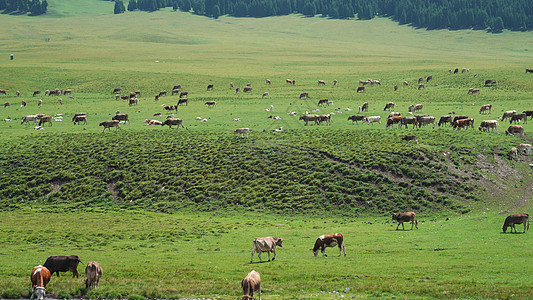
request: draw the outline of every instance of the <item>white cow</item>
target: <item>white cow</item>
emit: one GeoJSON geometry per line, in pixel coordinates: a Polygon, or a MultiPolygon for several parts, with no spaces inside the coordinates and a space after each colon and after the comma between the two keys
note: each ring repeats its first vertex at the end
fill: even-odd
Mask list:
{"type": "Polygon", "coordinates": [[[234,130],[234,133],[239,135],[237,136],[240,137],[242,136],[244,139],[244,135],[245,133],[247,138],[248,137],[250,129],[248,128],[238,128],[234,130]]]}
{"type": "Polygon", "coordinates": [[[283,242],[282,238],[275,238],[271,236],[267,237],[259,238],[255,238],[253,242],[253,246],[251,254],[251,264],[253,261],[253,256],[256,251],[261,262],[262,264],[261,255],[264,251],[268,253],[268,261],[270,261],[270,252],[274,252],[274,258],[273,256],[272,261],[274,260],[276,255],[276,251],[275,250],[276,246],[283,247],[282,242],[283,242]]]}
{"type": "Polygon", "coordinates": [[[367,122],[369,124],[376,122],[379,124],[381,124],[381,116],[370,116],[372,117],[368,117],[364,119],[363,118],[363,122],[367,122]]]}

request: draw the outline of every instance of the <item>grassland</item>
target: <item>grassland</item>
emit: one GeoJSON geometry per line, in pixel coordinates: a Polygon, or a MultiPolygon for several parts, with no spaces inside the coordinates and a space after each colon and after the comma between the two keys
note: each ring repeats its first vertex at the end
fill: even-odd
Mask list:
{"type": "Polygon", "coordinates": [[[533,110],[533,78],[522,71],[533,61],[533,33],[511,32],[496,35],[478,31],[421,31],[380,18],[369,21],[339,20],[293,16],[258,19],[222,17],[216,20],[170,11],[112,15],[112,1],[50,1],[50,13],[38,18],[0,15],[0,64],[0,87],[9,93],[0,99],[13,105],[0,109],[0,128],[0,217],[3,232],[0,236],[0,296],[8,299],[28,296],[28,269],[54,254],[79,254],[83,261],[97,260],[105,267],[100,290],[84,291],[80,279],[53,278],[48,292],[59,298],[140,298],[215,297],[234,300],[239,294],[239,280],[252,268],[262,272],[265,298],[337,299],[341,296],[363,298],[399,297],[410,298],[532,298],[532,277],[526,270],[532,263],[530,234],[503,235],[498,232],[503,220],[499,213],[531,211],[531,159],[509,160],[506,154],[511,147],[528,140],[533,124],[525,124],[527,139],[504,136],[505,122],[496,134],[473,131],[454,132],[450,128],[386,129],[382,126],[354,125],[345,119],[364,102],[370,102],[369,115],[387,116],[382,106],[391,100],[404,115],[409,104],[424,103],[423,113],[439,116],[453,111],[480,119],[494,119],[506,110],[533,110]],[[176,84],[189,91],[190,104],[177,110],[188,130],[146,126],[143,122],[162,110],[161,104],[176,104],[177,96],[167,96],[154,103],[153,95],[176,84]],[[285,246],[274,263],[248,264],[251,238],[268,235],[284,236],[285,246]],[[316,236],[340,231],[346,237],[348,257],[313,258],[309,250],[316,236]],[[329,98],[335,106],[318,110],[324,113],[335,112],[332,126],[308,126],[285,113],[313,111],[320,98],[329,98]],[[395,232],[387,213],[400,210],[416,210],[422,223],[418,231],[395,232]],[[62,114],[66,120],[40,131],[19,123],[22,116],[35,113],[62,114]],[[130,124],[124,124],[121,131],[104,133],[97,123],[111,118],[117,110],[130,115],[130,124]],[[117,86],[127,91],[142,90],[139,106],[130,107],[110,93],[117,86]],[[74,99],[52,96],[31,97],[33,90],[72,89],[74,99]],[[370,86],[365,93],[354,93],[360,79],[380,79],[382,86],[370,86]],[[73,112],[88,112],[90,124],[75,126],[69,122],[73,112]],[[408,133],[420,136],[420,145],[403,145],[400,138],[408,133]],[[237,139],[231,131],[238,127],[251,127],[249,139],[237,139]],[[253,93],[237,95],[228,83],[241,87],[251,82],[253,93]],[[496,108],[491,116],[479,116],[477,110],[488,102],[496,108]],[[418,91],[416,79],[430,75],[435,78],[418,91]],[[469,73],[448,75],[449,68],[470,68],[469,73]],[[498,79],[499,86],[483,87],[485,79],[498,79]],[[412,84],[393,92],[393,86],[406,80],[412,84]],[[480,95],[466,95],[469,87],[481,88],[480,95]],[[297,99],[302,91],[310,92],[310,100],[297,99]],[[203,102],[217,100],[217,107],[208,109],[203,102]],[[285,84],[286,77],[297,80],[295,86],[285,84]],[[317,85],[318,78],[327,81],[326,87],[317,85]],[[207,83],[216,85],[214,91],[206,91],[207,83]],[[281,120],[268,119],[268,115],[280,115],[281,120]],[[261,99],[262,92],[270,92],[269,98],[261,99]],[[281,126],[284,132],[271,132],[281,126]]]}

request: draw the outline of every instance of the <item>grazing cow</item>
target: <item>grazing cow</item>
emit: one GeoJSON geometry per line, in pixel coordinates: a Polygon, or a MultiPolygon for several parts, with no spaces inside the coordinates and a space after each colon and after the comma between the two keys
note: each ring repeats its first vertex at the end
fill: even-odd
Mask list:
{"type": "Polygon", "coordinates": [[[418,80],[418,83],[422,83],[424,80],[423,76],[422,78],[421,76],[418,80]]]}
{"type": "Polygon", "coordinates": [[[156,101],[158,101],[160,96],[158,95],[160,94],[156,94],[154,98],[154,101],[158,102],[156,101]]]}
{"type": "Polygon", "coordinates": [[[419,90],[425,88],[425,85],[423,84],[419,84],[418,89],[419,90]]]}
{"type": "Polygon", "coordinates": [[[529,216],[528,214],[515,214],[513,215],[507,216],[502,227],[503,232],[506,233],[507,227],[511,227],[511,232],[512,234],[514,228],[516,234],[517,231],[515,227],[515,224],[524,224],[524,229],[523,233],[525,233],[529,228],[529,224],[528,220],[529,216]]]}
{"type": "Polygon", "coordinates": [[[179,97],[182,98],[183,96],[188,97],[188,92],[187,91],[184,91],[180,92],[180,93],[179,97]]]}
{"type": "Polygon", "coordinates": [[[21,107],[26,107],[27,103],[26,101],[22,101],[21,103],[21,107]]]}
{"type": "Polygon", "coordinates": [[[398,85],[395,85],[394,87],[394,91],[397,91],[398,89],[398,85]]]}
{"type": "Polygon", "coordinates": [[[158,95],[160,96],[158,97],[165,96],[167,95],[167,91],[160,91],[158,95]]]}
{"type": "MultiPolygon", "coordinates": [[[[129,100],[130,98],[130,96],[128,95],[124,95],[120,97],[122,100],[129,100]]],[[[157,94],[156,96],[158,96],[157,94]]]]}
{"type": "Polygon", "coordinates": [[[386,103],[386,104],[384,108],[384,112],[385,110],[389,110],[389,111],[393,109],[394,109],[395,105],[395,103],[393,102],[390,102],[386,103]]]}
{"type": "Polygon", "coordinates": [[[433,116],[423,116],[417,120],[417,123],[419,127],[420,128],[429,124],[431,124],[433,125],[433,129],[435,128],[435,124],[436,118],[433,116]]]}
{"type": "Polygon", "coordinates": [[[479,94],[480,92],[480,90],[479,89],[471,88],[470,88],[467,93],[467,94],[471,94],[471,95],[475,94],[479,94]]]}
{"type": "Polygon", "coordinates": [[[410,85],[409,84],[407,81],[403,81],[403,85],[406,86],[410,85]]]}
{"type": "Polygon", "coordinates": [[[325,85],[325,81],[323,80],[318,80],[318,85],[325,85]]]}
{"type": "Polygon", "coordinates": [[[466,119],[470,118],[466,115],[458,115],[454,117],[453,120],[452,124],[459,120],[466,119]]]}
{"type": "Polygon", "coordinates": [[[426,82],[428,82],[433,79],[432,75],[431,75],[426,78],[426,82]]]}
{"type": "Polygon", "coordinates": [[[372,122],[372,126],[374,122],[378,122],[376,123],[381,124],[381,116],[372,116],[370,117],[365,117],[367,118],[363,119],[363,122],[367,122],[370,125],[372,122]]]}
{"type": "Polygon", "coordinates": [[[252,87],[248,86],[246,86],[243,88],[243,92],[247,93],[245,92],[251,92],[252,91],[252,87]]]}
{"type": "Polygon", "coordinates": [[[188,106],[188,98],[182,98],[184,99],[179,99],[177,104],[178,106],[184,104],[187,106],[188,106]]]}
{"type": "Polygon", "coordinates": [[[164,106],[163,108],[168,111],[171,112],[169,111],[175,110],[177,113],[178,105],[170,105],[168,106],[164,106]]]}
{"type": "Polygon", "coordinates": [[[44,114],[38,114],[36,115],[28,115],[22,118],[21,123],[21,125],[25,123],[29,124],[30,121],[33,121],[34,125],[37,119],[38,120],[39,117],[44,116],[44,114]]]}
{"type": "Polygon", "coordinates": [[[207,105],[209,107],[216,107],[216,101],[208,101],[203,104],[207,105]]]}
{"type": "Polygon", "coordinates": [[[389,128],[390,126],[392,129],[394,124],[400,124],[398,125],[400,128],[403,117],[399,116],[394,116],[396,117],[387,118],[387,121],[386,128],[389,128]]]}
{"type": "Polygon", "coordinates": [[[495,131],[497,132],[498,121],[496,120],[485,120],[483,121],[482,121],[478,129],[481,131],[488,131],[489,129],[493,132],[495,131]]]}
{"type": "Polygon", "coordinates": [[[352,124],[359,122],[357,121],[362,121],[367,117],[364,115],[352,115],[354,116],[349,116],[348,119],[352,121],[352,124]]]}
{"type": "Polygon", "coordinates": [[[50,116],[43,116],[39,118],[39,126],[46,124],[44,123],[49,123],[50,126],[52,126],[52,117],[50,116]]]}
{"type": "Polygon", "coordinates": [[[522,119],[524,122],[524,124],[527,124],[527,115],[524,113],[517,113],[513,115],[512,115],[510,119],[510,124],[514,123],[512,122],[519,123],[522,119]]]}
{"type": "Polygon", "coordinates": [[[474,126],[474,120],[473,118],[469,118],[467,119],[463,119],[455,121],[452,125],[453,129],[455,130],[459,130],[463,128],[469,129],[467,128],[470,127],[471,127],[472,131],[474,129],[473,124],[474,126]]]}
{"type": "Polygon", "coordinates": [[[236,93],[240,92],[241,88],[240,90],[240,87],[238,87],[235,89],[236,93]]]}
{"type": "Polygon", "coordinates": [[[178,94],[180,91],[179,89],[172,89],[171,94],[172,95],[178,94]]]}
{"type": "Polygon", "coordinates": [[[113,119],[111,120],[124,121],[125,123],[129,122],[129,118],[128,114],[117,114],[111,118],[113,119]]]}
{"type": "Polygon", "coordinates": [[[302,92],[299,97],[299,99],[305,98],[309,98],[309,96],[308,92],[302,92]]]}
{"type": "Polygon", "coordinates": [[[517,111],[516,110],[512,110],[510,111],[505,111],[502,116],[503,117],[499,118],[501,121],[505,121],[507,118],[511,118],[513,115],[517,113],[517,111]]]}
{"type": "Polygon", "coordinates": [[[458,73],[459,69],[457,68],[456,67],[453,73],[456,74],[458,73]]]}
{"type": "Polygon", "coordinates": [[[84,282],[85,282],[86,288],[87,289],[91,287],[97,289],[99,284],[99,280],[103,273],[101,266],[98,262],[89,262],[86,267],[85,270],[86,277],[87,277],[84,282]]]}
{"type": "Polygon", "coordinates": [[[45,90],[45,95],[44,93],[45,96],[50,94],[50,90],[45,90]]]}
{"type": "Polygon", "coordinates": [[[258,238],[254,238],[253,245],[251,255],[251,259],[250,263],[254,262],[253,261],[253,255],[257,252],[261,263],[263,262],[261,258],[261,254],[264,252],[268,252],[268,261],[270,261],[270,252],[273,252],[274,256],[272,259],[273,262],[275,259],[276,253],[276,249],[275,251],[276,246],[283,247],[283,242],[282,238],[275,238],[271,236],[268,237],[258,238]]]}
{"type": "Polygon", "coordinates": [[[270,79],[266,79],[266,84],[270,84],[269,85],[271,84],[271,80],[270,79]]]}
{"type": "Polygon", "coordinates": [[[70,94],[72,94],[72,90],[71,89],[67,89],[63,91],[63,95],[70,94]]]}
{"type": "Polygon", "coordinates": [[[416,127],[417,123],[417,118],[413,116],[408,116],[410,117],[403,117],[401,122],[399,126],[401,128],[403,126],[405,126],[405,128],[409,128],[406,126],[409,124],[413,124],[413,130],[416,127]]]}
{"type": "Polygon", "coordinates": [[[260,274],[254,270],[251,270],[241,282],[241,286],[243,290],[243,297],[241,297],[241,300],[250,300],[254,299],[254,295],[253,297],[254,292],[257,292],[259,300],[261,299],[261,281],[260,274]]]}
{"type": "Polygon", "coordinates": [[[445,116],[441,116],[439,121],[438,124],[439,128],[441,125],[446,126],[447,122],[448,123],[452,124],[452,116],[450,115],[443,115],[445,116]]]}
{"type": "MultiPolygon", "coordinates": [[[[74,277],[78,278],[78,273],[77,269],[78,265],[81,261],[77,255],[71,255],[67,256],[63,255],[59,255],[55,256],[49,256],[43,266],[49,270],[52,275],[55,273],[59,278],[59,272],[64,272],[71,271],[73,274],[73,279],[74,277]]],[[[102,122],[99,126],[104,126],[101,124],[106,122],[102,122]]],[[[109,122],[114,122],[112,121],[106,121],[109,122]]],[[[115,122],[118,124],[118,121],[115,122]]]]}
{"type": "Polygon", "coordinates": [[[87,116],[85,115],[78,115],[80,116],[75,116],[73,119],[73,123],[77,125],[79,125],[80,122],[84,122],[84,125],[88,124],[87,123],[87,116]]]}
{"type": "Polygon", "coordinates": [[[50,280],[51,276],[50,271],[45,267],[40,265],[33,268],[30,277],[32,285],[32,294],[30,300],[37,298],[37,300],[44,300],[46,286],[50,280]]]}
{"type": "Polygon", "coordinates": [[[317,106],[323,105],[327,105],[329,100],[326,98],[324,99],[320,99],[318,102],[317,106]]]}
{"type": "Polygon", "coordinates": [[[411,140],[414,140],[418,145],[418,140],[416,135],[409,135],[405,136],[401,139],[407,141],[408,141],[408,145],[409,145],[411,140]]]}
{"type": "Polygon", "coordinates": [[[411,230],[413,230],[413,226],[416,226],[416,229],[418,229],[418,223],[416,219],[416,216],[414,212],[405,212],[401,213],[394,213],[392,216],[392,220],[398,222],[398,225],[396,229],[398,231],[400,223],[402,226],[402,230],[405,230],[404,226],[404,222],[411,222],[412,225],[411,230]]]}
{"type": "Polygon", "coordinates": [[[363,103],[361,111],[367,111],[368,113],[369,104],[370,103],[366,102],[364,103],[363,103]]]}
{"type": "Polygon", "coordinates": [[[401,116],[401,113],[399,112],[391,112],[387,118],[390,118],[397,117],[401,116]]]}
{"type": "Polygon", "coordinates": [[[170,130],[172,127],[173,126],[177,126],[178,130],[180,126],[183,128],[185,128],[183,124],[182,125],[183,121],[181,118],[171,118],[166,120],[160,125],[163,126],[168,125],[170,130]]]}
{"type": "Polygon", "coordinates": [[[366,91],[365,90],[365,86],[359,86],[356,91],[357,93],[362,92],[366,91]]]}
{"type": "Polygon", "coordinates": [[[510,125],[506,131],[505,132],[506,135],[514,135],[518,133],[520,137],[523,137],[525,135],[524,132],[524,127],[520,125],[510,125]]]}
{"type": "Polygon", "coordinates": [[[527,68],[526,67],[525,73],[533,73],[533,69],[527,68]]]}
{"type": "Polygon", "coordinates": [[[413,113],[414,111],[414,105],[409,105],[408,110],[409,113],[413,113]]]}
{"type": "Polygon", "coordinates": [[[509,158],[512,159],[516,159],[514,160],[518,159],[518,151],[516,147],[512,147],[509,151],[509,158]]]}
{"type": "Polygon", "coordinates": [[[34,91],[32,96],[34,97],[35,96],[41,94],[41,91],[39,90],[35,90],[37,91],[34,91]]]}
{"type": "Polygon", "coordinates": [[[264,92],[262,95],[262,99],[269,96],[269,93],[268,92],[264,92]]]}
{"type": "Polygon", "coordinates": [[[334,233],[336,234],[331,234],[319,236],[316,240],[314,246],[311,250],[312,250],[315,257],[319,254],[318,253],[319,249],[322,253],[324,257],[328,257],[327,256],[325,252],[325,248],[330,247],[338,246],[339,250],[339,256],[341,256],[342,251],[346,257],[345,249],[343,241],[343,236],[339,233],[334,233]]]}
{"type": "Polygon", "coordinates": [[[115,88],[112,93],[112,94],[121,93],[122,89],[120,88],[115,88]]]}
{"type": "Polygon", "coordinates": [[[527,156],[531,155],[532,144],[520,144],[519,143],[518,148],[519,153],[527,156]]]}
{"type": "Polygon", "coordinates": [[[172,90],[176,90],[177,89],[178,90],[182,88],[182,86],[178,84],[174,86],[172,90]]]}
{"type": "Polygon", "coordinates": [[[42,106],[43,100],[41,99],[38,100],[38,105],[39,107],[42,106]]]}
{"type": "Polygon", "coordinates": [[[130,98],[129,101],[129,106],[131,107],[133,105],[138,105],[138,98],[130,98]]]}
{"type": "Polygon", "coordinates": [[[462,68],[462,73],[469,72],[469,69],[466,68],[462,68]]]}
{"type": "Polygon", "coordinates": [[[418,111],[423,109],[423,105],[421,104],[416,104],[414,107],[414,112],[418,111]]]}
{"type": "MultiPolygon", "coordinates": [[[[55,96],[60,96],[62,94],[62,90],[60,89],[55,89],[53,92],[53,94],[57,95],[55,96]]],[[[52,93],[52,92],[48,95],[50,96],[52,93]]]]}
{"type": "Polygon", "coordinates": [[[5,102],[4,104],[4,108],[6,108],[10,106],[11,105],[10,102],[5,102]]]}
{"type": "Polygon", "coordinates": [[[326,125],[330,125],[331,123],[331,114],[321,114],[323,115],[318,115],[317,121],[317,125],[320,125],[324,120],[326,123],[326,125]]]}
{"type": "Polygon", "coordinates": [[[120,94],[116,94],[115,96],[115,100],[119,100],[121,97],[121,95],[120,94]]]}
{"type": "Polygon", "coordinates": [[[211,90],[214,89],[214,85],[213,84],[209,84],[208,86],[207,84],[207,90],[211,90]]]}
{"type": "Polygon", "coordinates": [[[318,115],[311,114],[308,114],[300,116],[299,120],[304,120],[306,126],[307,126],[309,121],[314,121],[316,125],[317,123],[318,125],[318,115]]]}
{"type": "Polygon", "coordinates": [[[82,113],[75,113],[72,119],[73,122],[75,122],[75,118],[79,116],[85,116],[88,114],[84,112],[82,113]]]}
{"type": "Polygon", "coordinates": [[[288,84],[292,84],[293,81],[290,79],[286,79],[286,83],[288,84]]]}
{"type": "Polygon", "coordinates": [[[533,110],[526,110],[528,111],[524,111],[522,112],[526,114],[526,116],[529,116],[531,120],[532,118],[533,120],[533,110]]]}
{"type": "Polygon", "coordinates": [[[237,134],[239,138],[240,137],[244,138],[244,134],[246,134],[246,137],[248,137],[250,129],[248,128],[238,128],[234,130],[234,134],[237,134]]]}
{"type": "Polygon", "coordinates": [[[338,82],[336,79],[333,81],[334,86],[336,86],[338,82]]]}
{"type": "Polygon", "coordinates": [[[491,113],[492,109],[492,105],[490,104],[485,104],[487,105],[482,105],[479,111],[480,114],[486,112],[491,113]]]}
{"type": "Polygon", "coordinates": [[[111,120],[113,121],[106,121],[99,123],[99,126],[103,126],[104,127],[103,131],[108,128],[111,130],[110,128],[112,127],[116,127],[117,130],[122,128],[120,126],[120,121],[116,120],[111,120]]]}
{"type": "Polygon", "coordinates": [[[135,96],[140,96],[141,95],[141,91],[140,90],[136,90],[134,93],[137,95],[135,96]]]}
{"type": "Polygon", "coordinates": [[[492,80],[493,79],[489,79],[485,81],[485,86],[491,86],[498,85],[498,81],[492,80]]]}

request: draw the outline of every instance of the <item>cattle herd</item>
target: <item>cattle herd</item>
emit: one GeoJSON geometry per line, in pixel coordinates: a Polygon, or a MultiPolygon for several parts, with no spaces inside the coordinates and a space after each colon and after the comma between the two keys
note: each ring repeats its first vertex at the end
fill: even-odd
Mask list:
{"type": "MultiPolygon", "coordinates": [[[[58,278],[60,272],[72,271],[74,277],[78,278],[78,273],[77,269],[78,265],[81,261],[79,257],[75,255],[68,256],[49,256],[44,264],[34,267],[31,273],[30,279],[32,284],[32,292],[31,299],[44,300],[46,286],[55,272],[58,278]]],[[[253,257],[256,252],[262,264],[261,254],[265,252],[268,254],[268,261],[274,261],[276,257],[276,247],[283,247],[283,238],[269,236],[268,237],[256,238],[253,240],[250,264],[253,263],[253,257]],[[274,253],[271,260],[270,257],[270,252],[274,253]]],[[[338,233],[319,236],[315,241],[314,247],[310,249],[315,257],[321,252],[323,257],[327,257],[325,250],[329,247],[333,247],[337,246],[339,250],[339,256],[346,254],[343,235],[338,233]]],[[[259,300],[261,297],[261,279],[260,275],[257,271],[251,270],[240,283],[244,294],[241,300],[249,300],[254,299],[254,292],[257,292],[259,300]]],[[[86,278],[84,281],[86,289],[93,288],[98,288],[99,280],[103,273],[99,262],[88,262],[85,270],[86,278]]],[[[507,216],[502,227],[503,232],[507,233],[507,228],[511,227],[511,231],[517,233],[515,224],[524,224],[524,234],[529,228],[529,214],[514,214],[507,216]]],[[[411,231],[414,228],[418,229],[418,224],[415,212],[392,213],[392,220],[398,222],[396,230],[398,230],[401,224],[404,231],[404,222],[411,222],[411,231]]]]}

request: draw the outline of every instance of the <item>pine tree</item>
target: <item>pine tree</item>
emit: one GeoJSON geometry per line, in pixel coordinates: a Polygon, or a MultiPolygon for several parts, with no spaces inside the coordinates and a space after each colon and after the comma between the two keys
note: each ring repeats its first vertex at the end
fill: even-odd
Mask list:
{"type": "Polygon", "coordinates": [[[218,19],[218,18],[220,15],[220,9],[218,5],[215,5],[213,8],[213,17],[214,19],[218,19]]]}
{"type": "Polygon", "coordinates": [[[305,16],[312,17],[316,14],[316,8],[314,2],[307,2],[303,7],[302,12],[305,16]]]}
{"type": "Polygon", "coordinates": [[[495,33],[500,33],[502,32],[504,28],[504,24],[503,19],[499,16],[494,19],[493,20],[491,28],[491,31],[495,33]]]}
{"type": "Polygon", "coordinates": [[[189,0],[181,0],[181,2],[179,4],[179,9],[184,12],[189,12],[191,9],[191,1],[189,0]]]}
{"type": "Polygon", "coordinates": [[[122,1],[123,0],[115,0],[114,13],[115,14],[119,14],[124,13],[125,9],[124,5],[122,1]]]}
{"type": "Polygon", "coordinates": [[[6,1],[4,0],[0,0],[0,10],[4,10],[6,7],[6,1]]]}
{"type": "Polygon", "coordinates": [[[42,14],[42,5],[40,1],[38,0],[33,0],[31,4],[30,11],[32,16],[33,15],[38,15],[42,14]]]}
{"type": "Polygon", "coordinates": [[[176,11],[178,8],[178,4],[176,0],[174,2],[173,0],[172,6],[174,11],[176,11]]]}
{"type": "Polygon", "coordinates": [[[41,14],[43,14],[47,12],[48,3],[47,0],[42,0],[41,5],[42,5],[41,14]]]}
{"type": "Polygon", "coordinates": [[[137,9],[137,4],[136,0],[130,0],[128,4],[128,11],[135,11],[133,10],[137,9]]]}

